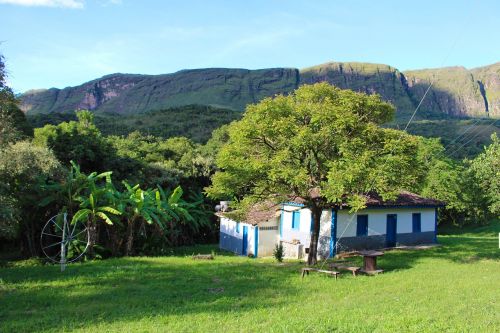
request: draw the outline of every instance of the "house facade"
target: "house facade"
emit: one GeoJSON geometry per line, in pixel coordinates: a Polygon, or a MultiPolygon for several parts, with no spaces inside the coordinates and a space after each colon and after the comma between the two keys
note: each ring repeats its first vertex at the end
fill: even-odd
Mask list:
{"type": "MultiPolygon", "coordinates": [[[[437,219],[437,209],[444,204],[436,200],[424,198],[408,192],[402,192],[395,201],[385,202],[374,194],[368,198],[366,208],[355,213],[350,214],[348,208],[341,209],[337,208],[325,209],[321,216],[318,255],[321,259],[332,257],[341,252],[357,250],[388,248],[403,245],[414,245],[436,243],[437,219]]],[[[246,221],[239,222],[220,215],[220,248],[243,255],[252,255],[258,257],[271,256],[276,245],[280,243],[284,246],[285,257],[301,259],[307,256],[313,223],[311,211],[301,203],[293,202],[289,202],[276,206],[268,206],[265,213],[249,212],[246,221]]]]}

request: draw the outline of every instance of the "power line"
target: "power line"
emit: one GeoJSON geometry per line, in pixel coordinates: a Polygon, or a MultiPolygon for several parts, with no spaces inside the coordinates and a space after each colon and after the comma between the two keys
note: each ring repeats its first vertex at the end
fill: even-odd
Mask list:
{"type": "MultiPolygon", "coordinates": [[[[435,81],[435,76],[433,76],[428,87],[425,92],[406,125],[398,140],[402,139],[409,126],[410,125],[419,109],[428,93],[432,87],[435,81]]],[[[468,25],[467,23],[462,27],[462,31],[460,32],[450,48],[449,52],[446,55],[442,62],[440,67],[442,67],[447,60],[451,54],[457,43],[459,39],[462,35],[468,25]]],[[[349,221],[338,239],[342,238],[343,235],[353,221],[356,214],[352,214],[352,215],[349,221]]],[[[372,183],[369,188],[369,189],[366,193],[370,192],[375,184],[377,177],[374,177],[372,183]]],[[[387,163],[388,159],[385,159],[383,166],[378,170],[383,170],[383,169],[387,163]]],[[[396,146],[395,145],[391,151],[391,155],[393,153],[396,146]]],[[[338,242],[336,242],[336,249],[338,249],[338,242]]]]}
{"type": "Polygon", "coordinates": [[[451,155],[455,154],[462,149],[470,142],[482,133],[487,129],[492,126],[497,122],[500,120],[500,119],[497,119],[484,128],[477,131],[475,135],[474,135],[467,141],[454,150],[445,155],[449,158],[451,157],[451,155]]]}
{"type": "Polygon", "coordinates": [[[445,150],[451,145],[466,134],[469,131],[476,126],[482,119],[480,118],[475,121],[477,122],[475,122],[460,135],[449,143],[444,147],[445,150]]]}
{"type": "MultiPolygon", "coordinates": [[[[465,137],[465,134],[474,128],[478,126],[478,124],[484,119],[479,118],[469,127],[461,134],[458,136],[444,147],[443,151],[442,151],[433,157],[437,159],[438,158],[445,157],[446,153],[446,149],[456,142],[459,142],[462,137],[465,137]]],[[[430,157],[428,157],[427,156],[426,161],[427,163],[430,159],[430,157]]],[[[474,135],[473,133],[470,134],[474,135]]]]}

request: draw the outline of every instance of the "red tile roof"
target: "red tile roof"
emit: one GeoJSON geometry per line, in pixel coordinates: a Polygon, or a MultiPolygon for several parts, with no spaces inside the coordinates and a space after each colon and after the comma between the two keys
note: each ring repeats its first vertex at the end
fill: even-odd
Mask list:
{"type": "MultiPolygon", "coordinates": [[[[367,200],[366,204],[367,208],[382,207],[427,207],[431,208],[445,206],[444,202],[430,198],[426,198],[410,192],[402,191],[394,201],[384,201],[380,195],[373,193],[366,195],[367,200]]],[[[276,204],[271,201],[267,201],[262,203],[256,204],[247,212],[244,222],[254,225],[268,221],[278,216],[278,212],[281,208],[281,204],[276,204]]],[[[228,213],[224,212],[219,212],[215,215],[231,218],[231,212],[228,213]]],[[[296,203],[303,204],[303,200],[296,198],[290,203],[296,203]]],[[[343,207],[346,208],[347,204],[343,207]]]]}
{"type": "Polygon", "coordinates": [[[375,193],[371,193],[366,196],[367,200],[366,204],[368,208],[369,207],[384,207],[405,206],[409,206],[416,207],[414,206],[433,207],[445,206],[445,203],[441,201],[429,198],[426,198],[416,194],[406,191],[402,191],[395,200],[391,201],[384,201],[381,196],[375,193]]]}

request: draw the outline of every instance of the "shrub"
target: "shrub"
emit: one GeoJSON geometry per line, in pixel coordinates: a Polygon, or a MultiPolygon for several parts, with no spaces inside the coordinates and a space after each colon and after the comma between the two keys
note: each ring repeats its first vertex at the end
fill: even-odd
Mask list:
{"type": "Polygon", "coordinates": [[[276,260],[281,263],[283,261],[284,253],[283,246],[280,242],[278,245],[277,243],[273,252],[273,255],[276,260]]]}

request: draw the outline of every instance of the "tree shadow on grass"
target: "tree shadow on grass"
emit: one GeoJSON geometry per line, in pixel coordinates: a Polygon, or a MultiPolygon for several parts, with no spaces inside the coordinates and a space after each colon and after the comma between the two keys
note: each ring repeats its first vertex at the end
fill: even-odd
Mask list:
{"type": "MultiPolygon", "coordinates": [[[[64,273],[59,272],[58,266],[0,268],[0,309],[0,332],[25,332],[45,330],[59,331],[80,328],[90,329],[102,324],[137,321],[146,319],[153,321],[157,318],[166,318],[170,322],[183,322],[201,316],[218,319],[222,316],[238,316],[257,309],[271,310],[281,308],[303,289],[298,272],[303,263],[291,262],[281,265],[266,261],[220,254],[213,261],[193,260],[188,257],[179,256],[150,258],[126,258],[70,265],[64,273]]],[[[387,272],[409,269],[417,265],[418,261],[435,258],[453,262],[467,264],[482,260],[500,260],[497,237],[499,224],[491,228],[478,233],[465,233],[438,237],[442,246],[420,251],[388,251],[379,260],[379,266],[387,272]]],[[[190,249],[183,249],[184,253],[191,253],[190,249]]]]}
{"type": "Polygon", "coordinates": [[[256,308],[280,307],[284,299],[278,295],[297,293],[300,284],[283,282],[292,279],[298,280],[298,263],[285,266],[259,262],[246,258],[230,258],[223,256],[217,256],[214,261],[199,261],[184,257],[158,258],[131,258],[115,259],[99,262],[72,265],[62,274],[56,266],[14,268],[0,272],[0,276],[9,288],[3,291],[0,287],[0,331],[5,332],[9,331],[62,330],[66,328],[91,327],[97,323],[109,323],[119,321],[129,321],[158,316],[171,316],[181,318],[186,315],[195,314],[215,315],[232,313],[236,314],[256,308]],[[24,319],[30,315],[29,321],[24,319]]]}
{"type": "Polygon", "coordinates": [[[406,269],[414,267],[417,262],[423,259],[430,258],[441,259],[463,264],[474,263],[483,260],[500,260],[500,251],[498,247],[498,235],[500,231],[500,223],[496,222],[494,224],[484,227],[480,227],[475,230],[469,229],[453,234],[438,236],[438,242],[441,246],[423,250],[397,250],[387,251],[384,256],[379,259],[380,266],[386,271],[406,269]]]}

